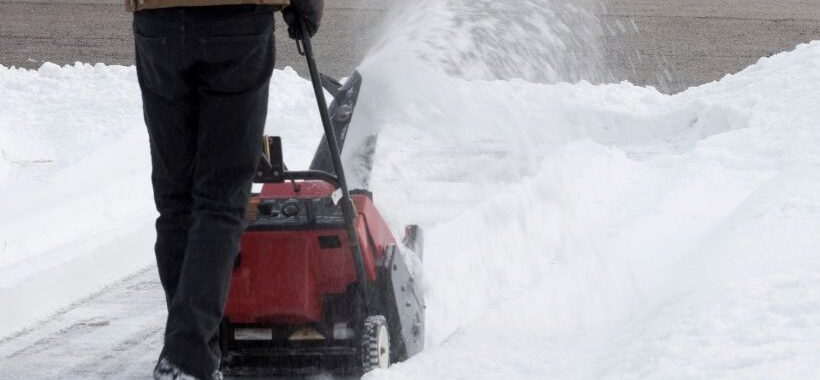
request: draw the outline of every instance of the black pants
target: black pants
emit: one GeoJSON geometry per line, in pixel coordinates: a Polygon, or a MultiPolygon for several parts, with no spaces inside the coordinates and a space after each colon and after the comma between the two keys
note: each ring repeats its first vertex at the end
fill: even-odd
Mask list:
{"type": "Polygon", "coordinates": [[[156,223],[157,238],[155,250],[160,278],[165,291],[169,310],[162,356],[193,375],[207,379],[219,364],[218,330],[223,314],[228,284],[245,222],[244,218],[252,177],[259,159],[261,138],[266,118],[269,83],[274,61],[273,30],[273,10],[271,6],[244,5],[188,8],[174,8],[136,12],[134,18],[137,71],[143,99],[145,121],[148,128],[153,168],[152,179],[156,205],[160,215],[156,223]]]}

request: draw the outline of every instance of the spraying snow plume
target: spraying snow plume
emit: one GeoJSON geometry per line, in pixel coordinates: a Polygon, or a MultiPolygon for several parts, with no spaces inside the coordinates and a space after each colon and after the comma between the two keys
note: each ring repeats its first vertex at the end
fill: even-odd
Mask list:
{"type": "MultiPolygon", "coordinates": [[[[567,237],[579,234],[560,205],[567,202],[564,187],[525,179],[532,176],[546,178],[544,161],[565,143],[584,138],[605,137],[605,127],[613,124],[611,112],[597,112],[574,102],[556,101],[578,88],[595,92],[588,80],[575,86],[567,83],[547,87],[540,83],[575,82],[587,79],[600,82],[605,76],[597,40],[599,22],[581,3],[543,0],[508,3],[488,1],[434,0],[399,5],[381,42],[375,46],[360,68],[365,82],[347,146],[374,134],[381,135],[374,168],[373,191],[397,231],[405,223],[420,223],[430,231],[426,266],[430,275],[429,342],[439,342],[487,307],[489,303],[539,282],[539,277],[547,271],[567,237]],[[493,198],[503,189],[512,195],[508,198],[493,198]],[[527,214],[527,207],[539,213],[527,214]]],[[[347,163],[356,158],[356,150],[345,151],[347,163]]],[[[551,172],[551,177],[560,177],[559,172],[551,172]]],[[[624,95],[632,91],[623,87],[624,95]]]]}
{"type": "Polygon", "coordinates": [[[383,38],[371,51],[361,68],[364,71],[384,69],[391,64],[404,63],[393,69],[403,70],[411,66],[443,71],[450,75],[467,79],[509,79],[518,78],[533,82],[586,81],[598,82],[608,79],[599,39],[601,32],[600,23],[592,12],[594,2],[590,0],[573,1],[559,0],[525,0],[510,2],[490,0],[417,0],[398,5],[391,18],[383,38]]]}
{"type": "MultiPolygon", "coordinates": [[[[513,2],[450,0],[418,0],[397,3],[384,28],[383,37],[371,50],[359,69],[365,79],[358,108],[347,142],[349,147],[364,146],[367,139],[380,133],[380,129],[395,127],[395,120],[408,120],[444,149],[458,150],[465,145],[465,137],[474,140],[502,157],[517,156],[520,164],[494,169],[490,166],[484,177],[504,178],[532,172],[532,167],[550,146],[578,135],[578,131],[562,130],[560,125],[552,125],[540,130],[532,128],[532,119],[523,124],[522,115],[539,115],[539,124],[556,110],[550,103],[532,103],[528,97],[509,97],[507,93],[494,91],[487,81],[512,80],[545,83],[586,81],[599,82],[607,78],[599,42],[600,24],[591,11],[593,1],[531,0],[513,2]]],[[[360,150],[349,148],[344,153],[354,185],[363,185],[367,170],[361,168],[360,150]]],[[[461,173],[468,176],[472,169],[465,168],[461,173]]]]}

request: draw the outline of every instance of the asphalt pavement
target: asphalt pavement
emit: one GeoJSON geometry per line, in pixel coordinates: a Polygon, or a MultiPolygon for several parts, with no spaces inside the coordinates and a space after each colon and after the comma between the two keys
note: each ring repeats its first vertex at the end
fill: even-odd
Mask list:
{"type": "MultiPolygon", "coordinates": [[[[616,79],[625,79],[641,85],[653,85],[666,92],[676,92],[691,86],[716,80],[727,74],[736,72],[765,56],[791,49],[797,44],[820,39],[820,0],[603,0],[596,10],[604,33],[602,39],[608,68],[616,79]]],[[[80,62],[115,64],[133,64],[133,47],[129,17],[120,0],[0,0],[0,65],[36,68],[46,61],[62,64],[80,62]]],[[[390,0],[329,0],[325,22],[315,42],[323,70],[337,78],[348,75],[366,53],[390,7],[390,0]]],[[[278,67],[293,66],[302,74],[306,71],[291,41],[287,39],[283,22],[278,18],[277,43],[278,67]]]]}
{"type": "MultiPolygon", "coordinates": [[[[44,61],[63,65],[78,62],[132,65],[134,61],[133,40],[131,29],[131,14],[126,12],[123,0],[59,0],[49,1],[27,0],[0,0],[0,65],[30,68],[39,68],[44,61]]],[[[348,76],[362,59],[373,40],[383,18],[391,4],[391,0],[328,0],[321,32],[313,40],[323,72],[338,77],[348,76]]],[[[287,29],[280,15],[276,15],[276,29],[277,68],[288,66],[295,67],[301,73],[306,73],[307,69],[301,57],[297,55],[295,44],[287,36],[287,29]]]]}
{"type": "Polygon", "coordinates": [[[606,0],[599,16],[605,30],[603,42],[609,67],[616,78],[629,80],[636,84],[653,85],[666,92],[674,92],[719,79],[728,74],[737,72],[766,56],[793,49],[798,44],[820,39],[820,1],[815,0],[606,0]]]}

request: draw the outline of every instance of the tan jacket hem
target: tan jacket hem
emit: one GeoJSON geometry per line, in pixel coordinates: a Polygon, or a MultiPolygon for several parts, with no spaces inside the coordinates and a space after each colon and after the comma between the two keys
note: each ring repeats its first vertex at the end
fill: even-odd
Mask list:
{"type": "Polygon", "coordinates": [[[247,4],[266,5],[274,5],[278,10],[288,5],[290,0],[125,0],[126,11],[133,12],[148,9],[168,8],[172,7],[195,6],[237,5],[247,4]]]}

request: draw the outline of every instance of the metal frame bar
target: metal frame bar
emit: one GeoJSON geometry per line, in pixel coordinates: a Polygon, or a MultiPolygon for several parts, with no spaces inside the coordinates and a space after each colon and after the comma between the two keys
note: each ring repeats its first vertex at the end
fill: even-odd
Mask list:
{"type": "Polygon", "coordinates": [[[347,232],[356,268],[358,280],[361,288],[365,308],[369,310],[369,302],[368,291],[369,283],[363,261],[362,253],[355,227],[355,223],[357,214],[349,190],[345,175],[339,146],[328,109],[321,78],[314,55],[309,31],[306,23],[300,20],[301,43],[307,63],[322,122],[338,184],[342,193],[341,204],[347,232]]]}

